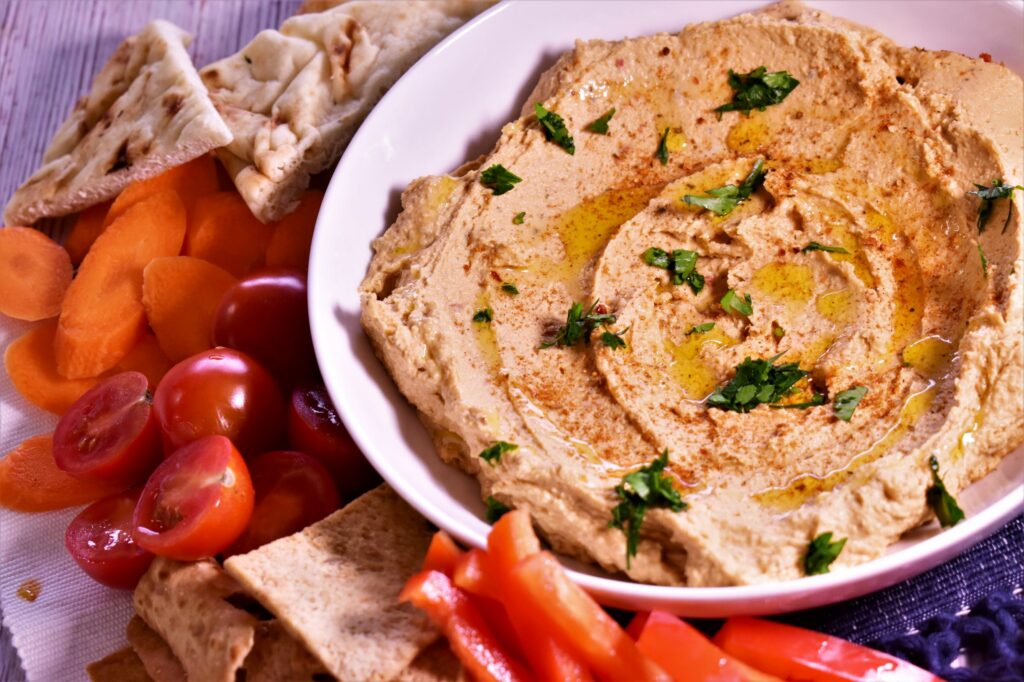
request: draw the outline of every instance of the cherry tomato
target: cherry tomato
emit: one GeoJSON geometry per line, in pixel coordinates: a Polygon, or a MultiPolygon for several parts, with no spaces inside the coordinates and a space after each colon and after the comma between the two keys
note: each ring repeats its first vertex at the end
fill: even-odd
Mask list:
{"type": "Polygon", "coordinates": [[[331,474],[343,498],[351,499],[380,483],[380,477],[365,458],[349,435],[335,409],[324,385],[296,387],[292,392],[288,417],[288,430],[289,440],[293,448],[311,455],[320,461],[331,474]]]}
{"type": "Polygon", "coordinates": [[[140,486],[100,500],[87,507],[72,520],[65,533],[65,547],[77,564],[93,579],[107,586],[123,589],[133,589],[152,562],[154,555],[140,547],[134,540],[132,534],[132,516],[141,491],[140,486]]]}
{"type": "Polygon", "coordinates": [[[247,455],[272,449],[279,444],[284,430],[284,403],[278,388],[270,374],[251,357],[239,351],[225,348],[215,348],[187,358],[170,369],[158,385],[154,398],[154,408],[162,433],[165,452],[170,453],[188,443],[207,435],[222,435],[230,438],[239,450],[247,455]]]}
{"type": "Polygon", "coordinates": [[[71,406],[58,423],[53,440],[53,455],[57,467],[77,478],[126,486],[143,481],[161,459],[159,432],[146,376],[139,372],[130,371],[117,374],[105,379],[86,392],[71,406]]]}
{"type": "Polygon", "coordinates": [[[283,386],[289,387],[317,376],[317,366],[312,343],[307,311],[307,283],[305,274],[297,270],[275,269],[254,274],[236,283],[223,296],[214,321],[213,337],[215,344],[237,349],[248,353],[267,368],[283,386]]]}
{"type": "Polygon", "coordinates": [[[255,505],[251,521],[243,533],[226,554],[244,553],[282,537],[290,535],[323,518],[339,508],[339,498],[331,475],[316,459],[303,453],[294,451],[274,451],[260,455],[249,462],[249,469],[255,492],[255,505]]]}
{"type": "Polygon", "coordinates": [[[213,435],[194,441],[175,452],[154,471],[143,490],[133,516],[133,535],[139,546],[157,555],[185,561],[213,556],[225,550],[239,537],[249,523],[254,508],[254,491],[248,470],[239,452],[225,436],[213,435]]]}

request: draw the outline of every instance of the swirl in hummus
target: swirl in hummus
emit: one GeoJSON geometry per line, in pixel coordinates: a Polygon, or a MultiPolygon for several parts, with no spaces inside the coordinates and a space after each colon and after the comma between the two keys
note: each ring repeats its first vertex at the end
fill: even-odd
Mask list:
{"type": "Polygon", "coordinates": [[[831,567],[851,566],[877,557],[904,532],[932,518],[933,456],[952,495],[989,472],[1023,440],[1021,191],[992,201],[981,231],[975,184],[1021,184],[1024,125],[1022,81],[1001,65],[952,53],[900,48],[877,33],[790,2],[754,14],[688,27],[681,32],[615,42],[582,41],[542,76],[518,120],[506,125],[492,153],[450,175],[420,178],[403,193],[403,213],[380,239],[362,289],[363,325],[400,388],[421,413],[444,460],[479,478],[483,495],[528,511],[553,548],[645,582],[701,586],[745,584],[796,578],[808,571],[808,546],[825,532],[847,540],[831,567]],[[624,476],[648,466],[667,450],[666,474],[685,505],[651,505],[642,519],[635,556],[627,556],[627,532],[610,524],[624,476]],[[735,95],[728,73],[747,74],[763,66],[800,83],[762,110],[714,112],[735,95]],[[748,409],[729,409],[719,399],[746,360],[798,367],[797,381],[774,397],[757,386],[743,392],[748,409]],[[574,302],[615,319],[586,326],[591,340],[551,345],[574,302]],[[765,172],[724,216],[701,206],[720,187],[740,188],[760,159],[765,172]],[[700,288],[644,252],[695,252],[700,288]],[[574,143],[573,154],[542,120],[543,112],[556,112],[574,143]],[[498,164],[519,179],[498,192],[482,173],[498,164]],[[498,442],[514,445],[481,459],[498,442]]]}

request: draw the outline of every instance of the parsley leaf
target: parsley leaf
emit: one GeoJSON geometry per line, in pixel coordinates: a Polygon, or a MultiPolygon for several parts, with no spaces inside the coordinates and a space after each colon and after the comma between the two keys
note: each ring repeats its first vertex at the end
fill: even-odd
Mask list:
{"type": "Polygon", "coordinates": [[[590,343],[591,335],[596,328],[613,324],[617,320],[615,315],[595,311],[599,308],[596,300],[585,313],[581,303],[574,302],[567,313],[566,324],[558,329],[553,339],[542,342],[541,349],[553,346],[565,347],[574,346],[582,340],[586,345],[590,343]]]}
{"type": "Polygon", "coordinates": [[[613,108],[586,126],[587,131],[598,134],[607,135],[609,129],[608,124],[615,113],[617,109],[613,108]]]}
{"type": "Polygon", "coordinates": [[[753,313],[752,300],[749,294],[745,294],[742,299],[734,290],[730,289],[720,300],[720,304],[723,310],[727,313],[737,313],[748,317],[753,313]]]}
{"type": "Polygon", "coordinates": [[[820,251],[832,253],[846,254],[850,254],[845,248],[825,245],[811,240],[806,246],[801,249],[802,254],[812,251],[820,251]]]}
{"type": "Polygon", "coordinates": [[[762,183],[766,173],[763,159],[758,157],[751,170],[740,186],[730,184],[720,187],[706,190],[705,196],[691,195],[686,195],[681,199],[686,204],[699,206],[720,216],[728,215],[740,204],[747,200],[758,186],[762,183]]]}
{"type": "MultiPolygon", "coordinates": [[[[978,216],[977,225],[979,233],[984,230],[992,211],[994,202],[1001,199],[1011,199],[1014,190],[1024,190],[1023,186],[1007,186],[1001,178],[992,180],[992,186],[990,187],[975,183],[976,191],[967,192],[968,195],[976,196],[981,199],[978,216]]],[[[1007,211],[1007,216],[1002,229],[1004,234],[1009,224],[1013,208],[1012,201],[1007,211]]]]}
{"type": "Polygon", "coordinates": [[[510,508],[494,498],[493,496],[488,496],[485,501],[486,507],[485,517],[488,522],[492,524],[499,520],[502,516],[510,511],[510,508]]]}
{"type": "Polygon", "coordinates": [[[601,335],[600,339],[605,346],[615,350],[626,347],[626,343],[622,337],[623,332],[617,333],[609,331],[604,331],[601,335]]]}
{"type": "Polygon", "coordinates": [[[514,216],[512,220],[512,224],[521,225],[524,223],[526,214],[525,211],[521,211],[514,216]]]}
{"type": "Polygon", "coordinates": [[[669,153],[667,143],[668,134],[670,129],[666,127],[661,135],[655,155],[662,165],[667,165],[669,158],[669,153]]]}
{"type": "Polygon", "coordinates": [[[781,103],[800,82],[786,71],[768,72],[766,66],[761,66],[745,74],[739,74],[730,69],[727,81],[734,94],[731,101],[714,109],[720,120],[722,112],[733,111],[741,111],[747,116],[753,108],[762,111],[768,106],[781,103]]]}
{"type": "Polygon", "coordinates": [[[933,484],[926,492],[926,499],[943,528],[952,527],[964,519],[965,515],[953,496],[949,493],[939,475],[939,463],[934,454],[929,457],[929,465],[932,472],[933,484]]]}
{"type": "Polygon", "coordinates": [[[707,332],[711,330],[715,327],[715,322],[709,322],[696,325],[686,332],[687,336],[697,333],[698,334],[707,332]]]}
{"type": "Polygon", "coordinates": [[[500,164],[495,164],[483,171],[480,176],[480,182],[486,187],[492,190],[494,195],[500,195],[512,190],[515,184],[521,182],[521,178],[517,176],[500,164]]]}
{"type": "Polygon", "coordinates": [[[810,542],[804,560],[805,575],[813,575],[829,573],[829,566],[835,561],[848,539],[844,538],[835,542],[831,541],[833,532],[827,532],[819,535],[810,542]]]}
{"type": "Polygon", "coordinates": [[[851,419],[855,410],[868,391],[868,388],[863,386],[854,386],[836,394],[833,405],[836,417],[848,423],[851,419]]]}
{"type": "Polygon", "coordinates": [[[752,359],[748,356],[736,368],[734,377],[723,387],[717,388],[707,399],[708,405],[720,409],[744,413],[748,412],[760,404],[772,404],[789,394],[796,383],[808,375],[807,371],[800,369],[797,362],[774,365],[780,354],[768,359],[752,359]]]}
{"type": "Polygon", "coordinates": [[[502,441],[496,441],[494,444],[484,449],[479,456],[493,466],[500,462],[503,454],[518,449],[518,445],[502,441]]]}
{"type": "Polygon", "coordinates": [[[987,277],[988,271],[988,262],[986,257],[979,242],[977,245],[978,252],[983,270],[984,277],[987,277]]]}
{"type": "Polygon", "coordinates": [[[640,530],[648,508],[668,508],[677,513],[689,507],[672,484],[672,478],[662,473],[668,462],[668,451],[667,449],[649,465],[623,477],[622,483],[615,487],[615,491],[620,501],[618,505],[612,509],[612,519],[608,526],[620,529],[626,534],[627,542],[626,562],[629,569],[632,557],[637,553],[640,530]]]}
{"type": "Polygon", "coordinates": [[[490,323],[493,319],[493,310],[489,307],[476,311],[471,320],[476,323],[490,323]]]}
{"type": "Polygon", "coordinates": [[[538,102],[534,106],[536,116],[547,140],[555,143],[572,156],[575,150],[574,140],[568,130],[562,117],[555,112],[547,110],[542,104],[538,102]]]}
{"type": "Polygon", "coordinates": [[[696,263],[699,256],[696,252],[683,249],[676,249],[670,253],[655,247],[650,247],[641,256],[646,264],[667,270],[670,274],[671,282],[675,285],[688,284],[695,295],[699,293],[705,285],[705,278],[696,271],[696,263]]]}
{"type": "Polygon", "coordinates": [[[506,293],[510,295],[518,295],[519,291],[516,284],[508,282],[503,282],[500,286],[501,290],[506,293]]]}

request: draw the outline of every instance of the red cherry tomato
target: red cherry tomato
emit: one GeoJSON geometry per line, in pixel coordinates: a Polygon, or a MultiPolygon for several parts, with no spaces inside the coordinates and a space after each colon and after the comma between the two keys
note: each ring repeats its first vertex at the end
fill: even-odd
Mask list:
{"type": "Polygon", "coordinates": [[[233,349],[215,348],[187,358],[170,369],[158,385],[154,398],[154,408],[162,432],[165,452],[170,453],[188,443],[208,435],[222,435],[228,437],[246,455],[273,449],[281,440],[284,428],[284,403],[278,388],[270,374],[248,355],[233,349]]]}
{"type": "Polygon", "coordinates": [[[249,523],[254,508],[254,491],[248,470],[243,459],[230,440],[222,436],[214,435],[197,440],[176,451],[156,469],[144,487],[133,517],[133,535],[139,546],[157,555],[185,561],[213,556],[225,550],[239,537],[249,523]]]}
{"type": "Polygon", "coordinates": [[[72,520],[65,533],[65,547],[77,564],[93,579],[107,586],[123,589],[133,589],[152,562],[154,555],[141,548],[134,540],[132,534],[132,516],[142,488],[137,487],[100,500],[87,507],[72,520]]]}
{"type": "Polygon", "coordinates": [[[297,387],[292,391],[288,417],[288,428],[289,440],[293,448],[311,455],[320,461],[331,474],[343,498],[350,499],[370,489],[380,482],[380,477],[361,453],[342,423],[324,386],[297,387]]]}
{"type": "Polygon", "coordinates": [[[307,283],[305,274],[297,270],[275,269],[254,274],[238,282],[227,291],[222,299],[215,318],[213,336],[215,344],[237,349],[249,354],[262,364],[272,373],[282,386],[289,387],[317,376],[317,366],[312,343],[307,311],[307,283]]]}
{"type": "Polygon", "coordinates": [[[339,498],[331,475],[315,458],[300,452],[290,451],[274,451],[260,455],[249,462],[249,469],[255,491],[255,506],[249,526],[226,554],[238,554],[247,552],[282,537],[292,534],[321,519],[339,508],[339,498]]]}
{"type": "Polygon", "coordinates": [[[53,440],[53,454],[56,465],[65,472],[82,479],[127,486],[144,480],[161,459],[159,431],[152,407],[152,398],[148,390],[148,380],[142,373],[132,371],[117,374],[105,379],[86,392],[71,406],[58,423],[53,440]]]}

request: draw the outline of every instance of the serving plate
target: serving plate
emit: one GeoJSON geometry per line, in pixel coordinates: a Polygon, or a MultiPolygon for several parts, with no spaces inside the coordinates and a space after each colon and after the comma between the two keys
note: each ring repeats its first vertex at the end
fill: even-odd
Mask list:
{"type": "MultiPolygon", "coordinates": [[[[331,180],[316,226],[309,271],[310,317],[317,356],[328,389],[348,429],[371,462],[400,495],[434,523],[469,545],[484,546],[488,529],[476,481],[441,462],[413,408],[404,399],[376,357],[360,326],[357,289],[371,257],[370,244],[398,215],[401,191],[416,177],[449,171],[492,147],[503,124],[514,119],[541,72],[579,38],[619,39],[677,30],[692,22],[722,19],[765,5],[760,0],[681,2],[511,2],[498,5],[457,31],[420,60],[383,98],[354,137],[331,180]]],[[[776,613],[833,603],[886,587],[935,566],[990,534],[1024,509],[1024,447],[1003,461],[1000,468],[959,495],[968,520],[942,533],[936,524],[913,530],[876,561],[829,574],[785,582],[752,586],[701,588],[642,585],[566,559],[573,578],[605,604],[632,609],[660,608],[693,618],[776,613]]],[[[1024,74],[1024,47],[1019,36],[1024,6],[1009,2],[895,2],[863,0],[855,3],[809,3],[829,12],[878,29],[901,44],[953,50],[970,55],[986,52],[1024,74]]]]}

